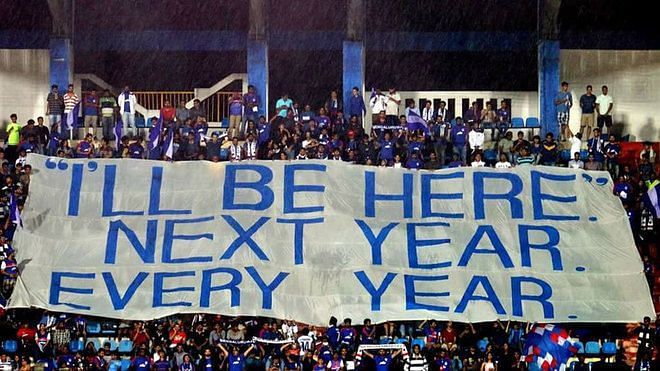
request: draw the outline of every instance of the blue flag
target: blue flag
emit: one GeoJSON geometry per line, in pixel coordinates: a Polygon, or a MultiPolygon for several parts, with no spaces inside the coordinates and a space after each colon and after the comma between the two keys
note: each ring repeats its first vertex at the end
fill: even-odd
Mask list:
{"type": "Polygon", "coordinates": [[[374,97],[376,96],[376,91],[374,87],[372,87],[371,95],[370,96],[370,100],[374,97]]]}
{"type": "Polygon", "coordinates": [[[80,102],[78,102],[74,107],[72,111],[66,115],[66,123],[65,121],[66,126],[65,128],[66,130],[71,129],[77,129],[78,127],[78,118],[80,110],[80,102]]]}
{"type": "Polygon", "coordinates": [[[160,135],[162,131],[163,122],[162,115],[160,115],[156,123],[151,129],[149,136],[148,150],[151,151],[155,149],[159,144],[160,140],[160,135]]]}
{"type": "Polygon", "coordinates": [[[169,160],[173,159],[173,136],[174,138],[173,132],[174,132],[173,128],[168,128],[166,136],[164,140],[163,147],[163,153],[169,160]]]}
{"type": "Polygon", "coordinates": [[[12,223],[23,228],[23,224],[19,209],[15,197],[13,193],[10,193],[10,215],[12,223]]]}
{"type": "Polygon", "coordinates": [[[412,110],[408,110],[407,123],[407,129],[410,131],[424,130],[424,133],[428,133],[429,131],[428,125],[424,119],[412,110]]]}
{"type": "Polygon", "coordinates": [[[643,195],[643,200],[645,204],[650,210],[653,214],[656,219],[660,217],[660,183],[656,183],[654,186],[648,189],[647,193],[643,195]]]}
{"type": "Polygon", "coordinates": [[[118,116],[115,124],[114,133],[116,140],[116,149],[119,149],[121,142],[122,133],[123,129],[123,123],[121,117],[122,116],[118,116]]]}

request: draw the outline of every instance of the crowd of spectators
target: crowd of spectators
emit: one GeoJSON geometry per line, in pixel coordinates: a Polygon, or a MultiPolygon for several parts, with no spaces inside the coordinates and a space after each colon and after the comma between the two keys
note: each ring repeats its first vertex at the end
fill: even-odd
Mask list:
{"type": "MultiPolygon", "coordinates": [[[[159,118],[148,118],[149,129],[141,133],[135,125],[136,99],[127,86],[117,98],[106,91],[99,97],[94,90],[79,99],[71,85],[63,96],[54,85],[46,103],[47,124],[42,116],[20,125],[17,115],[11,115],[4,148],[0,152],[4,184],[0,192],[0,304],[10,295],[19,272],[11,242],[17,222],[11,215],[22,207],[29,189],[31,169],[25,158],[30,152],[70,158],[144,158],[174,161],[195,160],[222,161],[323,159],[373,166],[434,170],[447,167],[474,166],[510,167],[540,165],[610,171],[616,182],[612,189],[628,212],[650,286],[654,284],[654,264],[648,246],[657,239],[653,217],[641,200],[646,190],[657,185],[656,155],[651,143],[646,143],[634,163],[619,164],[620,144],[610,130],[611,122],[598,115],[594,129],[573,134],[567,126],[568,118],[558,109],[561,136],[557,142],[553,135],[526,137],[527,133],[510,131],[511,111],[504,100],[498,110],[489,103],[483,109],[475,103],[461,118],[449,111],[443,101],[436,110],[429,101],[421,111],[411,101],[401,113],[402,100],[396,90],[374,91],[367,103],[372,106],[371,129],[367,131],[362,120],[366,112],[365,100],[355,88],[346,108],[336,92],[332,92],[323,107],[315,108],[295,102],[286,94],[277,101],[275,114],[268,120],[259,113],[259,96],[252,86],[245,95],[234,94],[229,101],[229,126],[225,133],[210,130],[202,103],[196,100],[192,109],[166,101],[159,118]],[[80,102],[83,129],[72,129],[70,117],[80,102]],[[426,129],[411,130],[407,119],[414,114],[424,119],[426,129]],[[569,161],[561,161],[559,153],[565,147],[574,157],[569,161]],[[78,131],[85,131],[74,147],[68,138],[78,136],[78,131]],[[585,150],[589,154],[585,162],[580,156],[585,150]],[[608,136],[602,136],[601,128],[608,129],[608,136]]],[[[367,320],[357,327],[348,318],[339,324],[333,317],[326,329],[286,321],[261,318],[229,318],[208,315],[180,316],[145,322],[112,321],[50,313],[31,319],[32,311],[12,311],[2,317],[0,370],[16,369],[123,370],[130,364],[132,371],[161,370],[254,370],[341,371],[361,368],[383,371],[403,368],[407,371],[486,370],[524,370],[526,364],[520,360],[526,325],[519,323],[454,324],[440,321],[396,322],[374,325],[367,320]],[[361,364],[356,362],[358,344],[393,343],[405,340],[410,351],[406,356],[394,350],[364,352],[361,364]],[[87,330],[90,322],[109,323],[108,344],[95,344],[87,330]],[[5,341],[16,341],[16,349],[8,353],[5,341]],[[116,346],[128,340],[129,349],[117,350],[116,346]],[[82,349],[71,349],[81,341],[82,349]]],[[[644,369],[660,334],[647,323],[638,332],[648,331],[647,342],[639,341],[638,369],[644,369]]],[[[569,99],[564,85],[556,100],[558,106],[566,106],[569,99]]],[[[583,118],[583,129],[592,128],[593,122],[583,118]]],[[[620,364],[624,357],[619,353],[615,359],[620,364]]]]}

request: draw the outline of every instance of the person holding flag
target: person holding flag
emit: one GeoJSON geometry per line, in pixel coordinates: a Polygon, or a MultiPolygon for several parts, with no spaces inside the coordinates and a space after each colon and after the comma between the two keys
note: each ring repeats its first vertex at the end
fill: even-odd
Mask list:
{"type": "Polygon", "coordinates": [[[159,115],[159,118],[153,117],[151,120],[152,125],[149,133],[148,150],[148,158],[154,160],[158,160],[161,156],[161,136],[163,125],[163,115],[159,115]]]}
{"type": "Polygon", "coordinates": [[[424,132],[425,136],[429,134],[429,128],[427,122],[421,117],[417,111],[411,109],[407,111],[406,121],[407,123],[407,129],[411,132],[420,130],[424,132]]]}
{"type": "Polygon", "coordinates": [[[114,129],[115,143],[115,149],[119,152],[121,144],[121,140],[123,133],[123,124],[121,115],[116,115],[117,120],[116,121],[114,129]]]}

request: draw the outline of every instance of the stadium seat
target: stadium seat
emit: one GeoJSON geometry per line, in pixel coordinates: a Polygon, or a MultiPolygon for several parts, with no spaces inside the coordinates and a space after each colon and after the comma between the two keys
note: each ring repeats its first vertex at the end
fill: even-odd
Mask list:
{"type": "Polygon", "coordinates": [[[602,346],[602,350],[603,354],[608,355],[615,355],[617,351],[617,348],[616,343],[612,342],[604,342],[602,346]]]}
{"type": "Polygon", "coordinates": [[[408,339],[404,337],[400,338],[397,338],[396,342],[394,343],[399,344],[406,344],[408,343],[408,339]]]}
{"type": "Polygon", "coordinates": [[[456,125],[456,119],[452,119],[450,122],[450,123],[452,127],[456,125]]]}
{"type": "Polygon", "coordinates": [[[75,353],[83,350],[84,346],[82,340],[76,339],[77,340],[72,340],[69,345],[69,348],[70,352],[75,353]]]}
{"type": "Polygon", "coordinates": [[[121,371],[128,371],[130,367],[131,363],[131,361],[128,357],[127,359],[122,359],[121,362],[121,371]]]}
{"type": "Polygon", "coordinates": [[[541,126],[540,123],[539,119],[536,117],[528,117],[525,121],[525,127],[529,129],[540,129],[541,126]]]}
{"type": "Polygon", "coordinates": [[[100,333],[101,331],[101,325],[99,324],[101,323],[89,321],[87,325],[87,333],[90,334],[95,335],[100,333]]]}
{"type": "Polygon", "coordinates": [[[110,339],[106,342],[110,343],[110,350],[113,351],[117,350],[119,345],[119,344],[116,340],[110,339]]]}
{"type": "Polygon", "coordinates": [[[578,354],[583,354],[585,351],[583,342],[577,341],[574,343],[576,348],[578,348],[578,354]]]}
{"type": "Polygon", "coordinates": [[[136,116],[135,119],[135,127],[139,129],[140,128],[146,128],[146,122],[145,118],[140,116],[136,116]]]}
{"type": "Polygon", "coordinates": [[[121,340],[118,345],[118,351],[121,353],[128,353],[132,351],[133,346],[133,342],[130,340],[124,339],[126,340],[121,340]]]}
{"type": "Polygon", "coordinates": [[[18,348],[18,344],[16,340],[7,340],[3,343],[2,347],[6,353],[13,353],[17,352],[18,348]]]}
{"type": "Polygon", "coordinates": [[[102,348],[102,344],[100,339],[96,338],[90,338],[86,341],[89,343],[89,342],[93,343],[95,349],[98,350],[102,348]]]}
{"type": "Polygon", "coordinates": [[[600,345],[598,342],[594,341],[590,341],[586,343],[585,348],[585,353],[588,354],[600,354],[600,345]]]}
{"type": "Polygon", "coordinates": [[[411,349],[416,345],[418,345],[422,350],[425,346],[425,341],[422,339],[413,339],[411,343],[411,349]]]}
{"type": "Polygon", "coordinates": [[[388,344],[390,344],[391,340],[391,339],[385,336],[382,336],[379,340],[379,344],[383,345],[388,344]]]}
{"type": "Polygon", "coordinates": [[[565,149],[560,151],[560,161],[567,163],[571,160],[572,157],[570,153],[570,150],[565,149]]]}
{"type": "Polygon", "coordinates": [[[488,163],[496,163],[498,160],[497,151],[493,149],[489,149],[484,151],[484,161],[488,163]]]}
{"type": "Polygon", "coordinates": [[[511,128],[516,129],[520,129],[524,128],[524,122],[523,118],[519,117],[513,117],[511,120],[511,128]]]}
{"type": "Polygon", "coordinates": [[[580,157],[582,161],[587,161],[588,157],[588,150],[581,150],[580,153],[580,157]]]}
{"type": "Polygon", "coordinates": [[[486,349],[488,344],[488,339],[486,338],[485,338],[478,340],[476,345],[478,350],[479,350],[483,353],[486,349]]]}
{"type": "Polygon", "coordinates": [[[225,118],[227,117],[223,118],[221,124],[221,128],[229,128],[229,118],[225,118]]]}
{"type": "Polygon", "coordinates": [[[226,148],[221,148],[220,151],[220,160],[223,161],[227,161],[229,158],[229,150],[226,148]]]}

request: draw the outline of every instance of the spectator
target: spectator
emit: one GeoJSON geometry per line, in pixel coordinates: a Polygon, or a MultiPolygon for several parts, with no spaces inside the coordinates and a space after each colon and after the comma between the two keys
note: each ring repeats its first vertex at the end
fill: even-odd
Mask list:
{"type": "Polygon", "coordinates": [[[48,116],[51,127],[55,125],[59,125],[61,123],[63,112],[64,106],[64,102],[62,97],[59,93],[58,85],[51,85],[51,92],[48,94],[47,99],[46,115],[48,116]]]}
{"type": "Polygon", "coordinates": [[[451,129],[451,140],[453,147],[454,153],[458,154],[461,161],[464,165],[466,163],[467,153],[467,147],[466,149],[467,141],[467,128],[463,124],[462,120],[459,116],[456,120],[456,124],[451,129]]]}
{"type": "Polygon", "coordinates": [[[445,101],[441,101],[437,112],[437,117],[440,117],[441,121],[446,123],[450,123],[453,118],[453,116],[451,112],[446,108],[446,103],[445,101]]]}
{"type": "Polygon", "coordinates": [[[239,135],[240,133],[241,137],[244,130],[242,126],[243,108],[244,102],[242,98],[239,93],[233,93],[229,100],[229,124],[230,128],[235,128],[239,131],[231,136],[239,135]]]}
{"type": "Polygon", "coordinates": [[[546,133],[546,140],[542,144],[540,155],[540,164],[547,166],[555,166],[557,160],[558,152],[558,148],[557,144],[554,140],[554,137],[552,133],[546,133]]]}
{"type": "Polygon", "coordinates": [[[641,152],[640,150],[639,159],[643,159],[645,154],[648,154],[648,160],[651,164],[655,163],[656,158],[656,154],[654,150],[651,142],[647,141],[643,142],[643,148],[641,152]]]}
{"type": "Polygon", "coordinates": [[[468,139],[472,154],[482,151],[484,146],[484,140],[485,140],[483,131],[480,128],[478,123],[473,121],[471,125],[472,129],[468,134],[468,139]]]}
{"type": "Polygon", "coordinates": [[[412,347],[412,351],[409,357],[404,366],[404,371],[428,371],[428,362],[425,356],[421,352],[420,345],[416,344],[412,347]]]}
{"type": "Polygon", "coordinates": [[[197,122],[199,117],[206,117],[206,112],[205,108],[201,105],[201,101],[198,99],[194,99],[193,103],[193,107],[187,111],[189,115],[188,117],[193,123],[197,122]]]}
{"type": "Polygon", "coordinates": [[[276,109],[278,113],[278,116],[282,117],[286,117],[289,109],[292,108],[293,102],[289,97],[287,93],[286,93],[282,95],[282,96],[276,103],[276,109]]]}
{"type": "Polygon", "coordinates": [[[596,102],[596,110],[598,114],[597,123],[598,128],[602,130],[604,125],[607,129],[609,135],[612,124],[612,118],[611,114],[613,107],[613,101],[612,97],[608,93],[608,88],[605,84],[602,87],[602,94],[597,97],[596,102]]]}
{"type": "Polygon", "coordinates": [[[123,125],[122,132],[129,135],[129,127],[130,129],[131,135],[136,135],[137,133],[135,126],[135,117],[137,101],[135,96],[130,90],[127,84],[119,95],[117,99],[118,105],[119,107],[123,125]]]}
{"type": "Polygon", "coordinates": [[[388,125],[397,125],[397,118],[399,115],[399,107],[401,103],[401,98],[399,94],[394,87],[390,87],[389,91],[386,97],[386,102],[385,111],[387,119],[388,125]]]}
{"type": "Polygon", "coordinates": [[[598,171],[603,170],[603,166],[601,162],[595,160],[595,157],[593,153],[589,153],[587,162],[583,165],[585,170],[594,171],[598,171]]]}
{"type": "Polygon", "coordinates": [[[372,111],[372,123],[375,123],[379,121],[379,116],[382,112],[383,117],[387,122],[386,115],[387,103],[387,99],[380,90],[376,90],[372,97],[370,99],[370,104],[372,111]]]}
{"type": "Polygon", "coordinates": [[[507,102],[504,100],[502,100],[500,109],[497,110],[497,122],[498,134],[497,139],[505,135],[508,130],[510,126],[511,118],[511,114],[507,106],[507,102]]]}
{"type": "Polygon", "coordinates": [[[569,120],[570,110],[573,104],[572,94],[568,91],[569,87],[568,83],[564,81],[561,84],[561,89],[559,93],[558,93],[554,102],[556,107],[557,115],[557,120],[560,127],[560,141],[565,141],[568,136],[567,132],[568,128],[569,120]]]}
{"type": "Polygon", "coordinates": [[[524,138],[524,134],[522,131],[518,131],[517,134],[517,138],[513,143],[512,149],[511,150],[513,163],[517,163],[517,159],[521,154],[522,149],[525,148],[529,151],[530,143],[526,140],[524,138]]]}
{"type": "Polygon", "coordinates": [[[160,116],[162,119],[165,126],[168,127],[175,121],[176,116],[176,112],[177,110],[172,106],[170,101],[166,99],[163,103],[163,106],[160,111],[160,116]]]}
{"type": "Polygon", "coordinates": [[[343,111],[343,102],[338,98],[338,94],[336,90],[332,90],[329,99],[325,103],[325,110],[333,121],[337,116],[338,112],[343,111]]]}
{"type": "Polygon", "coordinates": [[[259,96],[257,95],[256,88],[252,85],[248,85],[248,89],[247,93],[243,95],[243,102],[244,114],[245,116],[244,121],[248,121],[251,120],[256,122],[258,120],[259,110],[259,96]]]}
{"type": "Polygon", "coordinates": [[[573,152],[573,159],[571,159],[568,163],[568,168],[577,169],[584,169],[584,164],[582,160],[581,162],[580,156],[580,152],[573,152]]]}
{"type": "Polygon", "coordinates": [[[508,161],[508,157],[504,154],[500,154],[499,161],[495,164],[495,168],[502,169],[508,169],[512,167],[512,164],[508,161]]]}
{"type": "Polygon", "coordinates": [[[83,103],[84,125],[88,132],[94,134],[98,124],[98,118],[99,112],[100,102],[99,98],[95,89],[92,89],[89,93],[85,94],[83,98],[83,103]]]}
{"type": "Polygon", "coordinates": [[[15,113],[10,115],[10,121],[7,126],[6,130],[7,134],[7,139],[6,141],[7,145],[5,149],[5,158],[11,163],[15,163],[18,153],[18,146],[20,142],[20,137],[21,125],[17,121],[17,116],[15,113]]]}
{"type": "Polygon", "coordinates": [[[586,93],[580,97],[580,106],[582,113],[581,117],[580,130],[582,137],[589,138],[591,135],[591,131],[594,126],[594,113],[596,106],[596,96],[592,94],[592,85],[587,85],[586,89],[586,93]]]}
{"type": "Polygon", "coordinates": [[[432,106],[432,102],[429,100],[427,100],[421,114],[422,119],[428,123],[430,123],[434,121],[434,110],[432,106]]]}
{"type": "Polygon", "coordinates": [[[513,140],[512,139],[512,132],[508,131],[507,133],[506,131],[505,137],[499,141],[498,146],[498,154],[499,156],[504,155],[506,156],[509,162],[513,161],[512,155],[512,151],[514,144],[513,140]]]}
{"type": "Polygon", "coordinates": [[[574,135],[573,134],[569,129],[568,131],[569,141],[571,145],[570,149],[570,153],[572,154],[579,153],[581,152],[582,144],[582,134],[578,133],[574,135]]]}
{"type": "Polygon", "coordinates": [[[486,108],[482,109],[480,119],[482,123],[482,127],[485,129],[491,129],[491,141],[495,141],[495,123],[497,120],[497,113],[493,110],[491,102],[486,102],[486,108]]]}
{"type": "Polygon", "coordinates": [[[609,141],[605,144],[604,148],[605,154],[605,161],[606,167],[608,171],[611,175],[613,179],[617,179],[619,169],[618,160],[619,154],[621,150],[620,145],[616,138],[615,134],[609,134],[609,141]]]}
{"type": "Polygon", "coordinates": [[[604,161],[604,145],[605,141],[602,139],[600,134],[601,132],[599,128],[595,128],[593,132],[593,137],[588,140],[588,150],[589,154],[594,154],[595,160],[601,163],[604,161]]]}
{"type": "Polygon", "coordinates": [[[473,160],[471,163],[471,167],[485,167],[485,163],[486,162],[482,161],[482,157],[480,153],[476,153],[473,158],[473,160]]]}
{"type": "Polygon", "coordinates": [[[471,108],[466,111],[464,115],[464,118],[467,123],[471,125],[475,123],[480,124],[481,112],[478,107],[478,103],[475,101],[471,103],[471,108]]]}
{"type": "Polygon", "coordinates": [[[115,98],[111,95],[108,89],[104,89],[103,96],[99,100],[99,105],[101,112],[101,123],[103,130],[103,137],[109,139],[114,138],[113,130],[116,119],[115,116],[115,109],[117,105],[115,98]]]}

